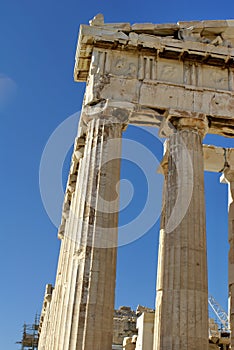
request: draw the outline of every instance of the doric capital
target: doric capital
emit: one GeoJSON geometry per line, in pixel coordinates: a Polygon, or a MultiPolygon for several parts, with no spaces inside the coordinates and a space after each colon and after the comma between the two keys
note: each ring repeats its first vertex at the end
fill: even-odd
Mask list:
{"type": "Polygon", "coordinates": [[[167,137],[174,133],[174,132],[184,130],[193,130],[199,132],[199,133],[203,138],[208,131],[208,120],[206,116],[204,114],[200,113],[193,112],[187,111],[169,110],[168,113],[167,117],[163,120],[160,129],[160,136],[163,137],[167,137]]]}
{"type": "Polygon", "coordinates": [[[234,183],[234,149],[232,148],[224,148],[225,162],[223,171],[223,175],[221,177],[221,183],[234,183]]]}
{"type": "Polygon", "coordinates": [[[179,131],[179,130],[183,130],[187,129],[199,132],[199,134],[203,137],[204,137],[208,130],[208,121],[206,117],[202,118],[191,118],[184,117],[176,119],[173,123],[174,127],[179,131]]]}
{"type": "Polygon", "coordinates": [[[117,105],[112,104],[107,100],[105,100],[100,102],[95,105],[91,106],[88,105],[83,108],[82,118],[83,122],[87,125],[91,120],[95,119],[99,119],[104,122],[108,124],[121,124],[124,130],[127,127],[129,119],[129,110],[126,108],[120,108],[122,107],[117,105]]]}
{"type": "Polygon", "coordinates": [[[226,168],[224,171],[222,176],[221,177],[221,183],[230,183],[234,182],[234,167],[232,168],[226,168]]]}

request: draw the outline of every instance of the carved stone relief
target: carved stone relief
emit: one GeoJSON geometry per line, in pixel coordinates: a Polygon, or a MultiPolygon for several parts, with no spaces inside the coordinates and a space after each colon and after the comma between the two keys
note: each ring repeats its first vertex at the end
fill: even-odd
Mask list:
{"type": "Polygon", "coordinates": [[[229,84],[228,69],[224,69],[210,66],[202,66],[202,84],[201,86],[215,89],[224,90],[229,90],[229,84]]]}
{"type": "Polygon", "coordinates": [[[159,59],[157,63],[157,80],[165,82],[169,82],[174,83],[183,84],[183,63],[178,61],[172,60],[163,59],[159,59]]]}
{"type": "Polygon", "coordinates": [[[114,53],[110,53],[109,57],[108,57],[111,61],[111,66],[110,73],[114,75],[120,76],[124,76],[126,78],[137,78],[138,70],[138,60],[136,55],[132,55],[130,54],[124,55],[121,53],[116,52],[114,53]]]}

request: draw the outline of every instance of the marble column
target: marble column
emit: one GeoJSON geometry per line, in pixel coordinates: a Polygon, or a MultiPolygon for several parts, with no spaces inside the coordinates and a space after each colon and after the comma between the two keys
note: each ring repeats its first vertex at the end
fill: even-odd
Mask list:
{"type": "Polygon", "coordinates": [[[45,349],[45,346],[48,333],[50,316],[50,309],[52,296],[52,292],[53,290],[52,285],[48,284],[47,283],[46,287],[43,304],[40,320],[39,329],[38,328],[39,340],[39,348],[41,349],[45,349]]]}
{"type": "Polygon", "coordinates": [[[205,117],[203,119],[187,118],[177,119],[174,132],[168,137],[168,164],[165,179],[164,203],[163,216],[161,223],[158,263],[156,307],[154,335],[154,350],[208,350],[208,296],[205,218],[204,185],[204,172],[202,142],[203,136],[207,129],[207,123],[205,117]]]}
{"type": "Polygon", "coordinates": [[[76,185],[71,204],[69,216],[62,243],[55,289],[53,295],[51,308],[50,331],[47,338],[45,349],[56,350],[110,350],[112,346],[112,338],[116,266],[116,262],[118,215],[118,200],[120,173],[121,143],[123,121],[121,117],[107,116],[103,112],[99,115],[95,115],[91,118],[86,118],[87,128],[86,140],[83,157],[80,162],[76,185]]]}
{"type": "Polygon", "coordinates": [[[165,254],[165,209],[167,188],[168,172],[168,157],[167,155],[168,143],[167,140],[164,144],[164,159],[161,165],[160,173],[164,174],[164,182],[162,200],[162,206],[161,217],[159,237],[158,257],[157,274],[157,281],[156,286],[157,294],[156,298],[155,315],[153,344],[155,349],[158,343],[159,344],[160,335],[161,331],[161,323],[158,322],[161,320],[162,302],[162,293],[161,293],[164,283],[164,272],[165,268],[164,264],[165,262],[164,258],[165,254]]]}
{"type": "Polygon", "coordinates": [[[222,182],[228,184],[228,193],[229,191],[228,198],[228,239],[230,247],[229,251],[228,260],[228,275],[229,297],[229,320],[231,335],[231,349],[234,349],[234,163],[232,168],[230,165],[224,172],[222,182]]]}

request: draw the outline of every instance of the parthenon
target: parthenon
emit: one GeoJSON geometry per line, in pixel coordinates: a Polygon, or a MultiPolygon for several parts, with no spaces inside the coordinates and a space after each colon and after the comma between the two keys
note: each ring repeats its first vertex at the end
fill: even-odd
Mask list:
{"type": "Polygon", "coordinates": [[[74,148],[64,201],[61,225],[57,236],[62,240],[55,287],[47,289],[43,306],[39,344],[39,350],[112,350],[116,268],[116,253],[118,242],[118,199],[116,194],[120,178],[121,148],[121,136],[129,124],[159,128],[159,135],[166,138],[164,155],[160,170],[164,176],[164,184],[158,262],[155,312],[152,350],[208,350],[208,306],[207,261],[204,190],[204,170],[223,173],[221,181],[228,184],[229,190],[229,261],[229,318],[231,337],[231,348],[234,349],[234,149],[203,145],[203,137],[209,133],[231,138],[234,134],[234,20],[181,22],[174,24],[154,24],[104,23],[103,15],[99,14],[87,25],[80,26],[74,73],[74,81],[87,83],[77,137],[74,144],[74,148]]]}

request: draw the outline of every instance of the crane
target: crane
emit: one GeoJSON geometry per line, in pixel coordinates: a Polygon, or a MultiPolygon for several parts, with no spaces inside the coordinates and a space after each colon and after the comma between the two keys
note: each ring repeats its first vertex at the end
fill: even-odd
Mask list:
{"type": "Polygon", "coordinates": [[[209,294],[208,298],[208,302],[214,312],[220,321],[223,326],[225,331],[229,332],[230,330],[230,328],[227,314],[226,313],[213,296],[209,294]]]}

